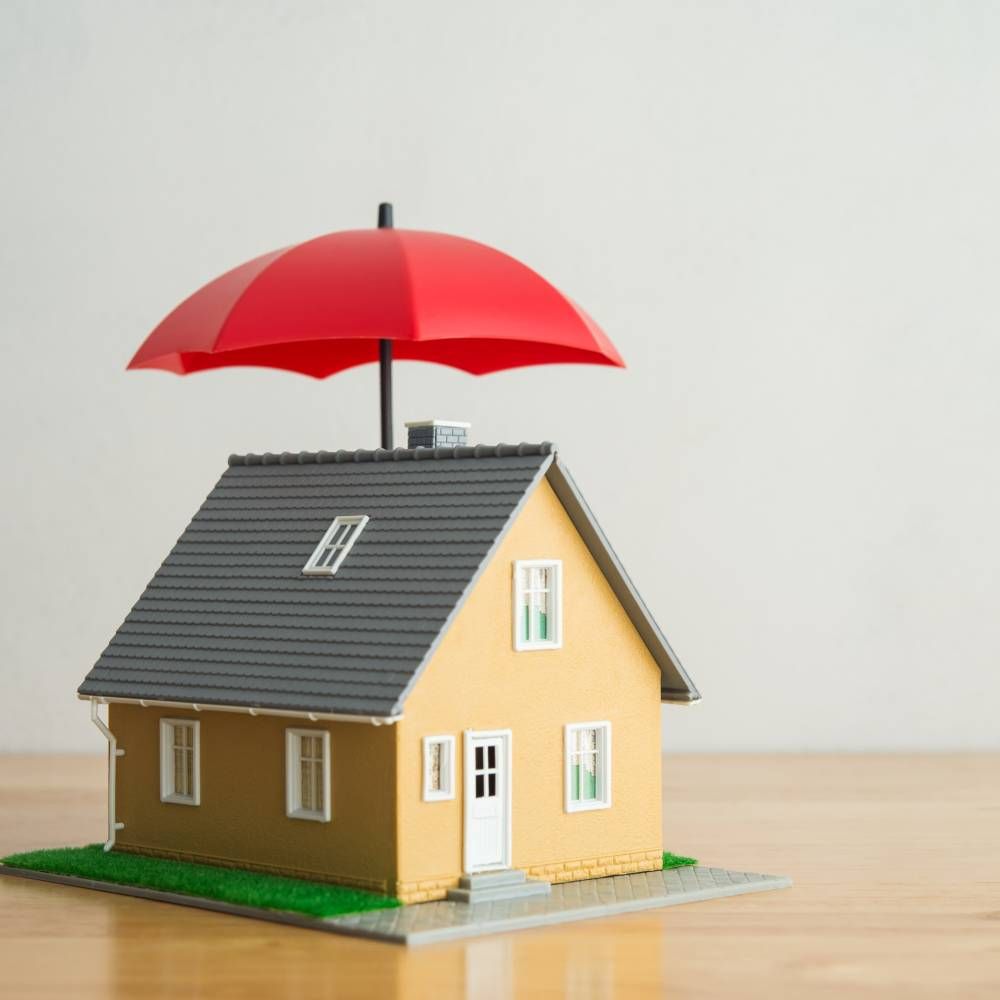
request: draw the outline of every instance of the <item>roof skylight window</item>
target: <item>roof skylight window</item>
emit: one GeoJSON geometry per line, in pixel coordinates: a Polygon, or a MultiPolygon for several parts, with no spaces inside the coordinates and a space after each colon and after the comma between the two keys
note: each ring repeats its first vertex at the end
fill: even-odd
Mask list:
{"type": "Polygon", "coordinates": [[[369,520],[367,515],[337,516],[303,568],[302,575],[333,576],[342,563],[369,520]]]}

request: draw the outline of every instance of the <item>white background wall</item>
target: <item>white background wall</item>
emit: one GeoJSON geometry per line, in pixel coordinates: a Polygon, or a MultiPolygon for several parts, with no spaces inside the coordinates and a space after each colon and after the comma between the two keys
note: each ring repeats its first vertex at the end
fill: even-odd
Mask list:
{"type": "Polygon", "coordinates": [[[629,369],[543,368],[484,377],[413,364],[397,366],[399,420],[437,415],[471,420],[476,441],[555,439],[620,553],[706,698],[700,708],[667,710],[666,745],[681,749],[967,748],[1000,746],[1000,539],[998,270],[1000,266],[1000,8],[990,2],[462,2],[1,2],[0,7],[0,465],[2,469],[0,750],[101,750],[74,690],[234,451],[374,446],[377,432],[376,370],[369,366],[320,383],[285,373],[232,370],[185,378],[123,370],[145,333],[201,282],[251,256],[328,230],[374,225],[377,201],[394,200],[398,225],[467,234],[516,255],[585,305],[624,353],[629,369]]]}

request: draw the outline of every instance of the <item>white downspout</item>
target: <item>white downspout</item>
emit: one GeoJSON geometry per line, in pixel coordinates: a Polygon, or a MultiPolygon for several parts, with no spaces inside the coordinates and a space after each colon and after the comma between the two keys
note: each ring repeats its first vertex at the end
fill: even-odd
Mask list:
{"type": "Polygon", "coordinates": [[[117,758],[125,755],[125,750],[118,748],[116,738],[105,723],[100,718],[98,712],[98,702],[97,698],[91,698],[91,719],[107,740],[108,746],[108,838],[103,848],[105,852],[109,851],[114,847],[117,831],[124,828],[125,823],[117,822],[115,818],[116,786],[116,769],[117,758]]]}

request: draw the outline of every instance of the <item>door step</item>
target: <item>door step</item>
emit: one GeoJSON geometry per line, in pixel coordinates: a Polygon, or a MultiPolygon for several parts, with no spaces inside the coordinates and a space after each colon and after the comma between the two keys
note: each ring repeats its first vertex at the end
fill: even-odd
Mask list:
{"type": "Polygon", "coordinates": [[[459,882],[459,886],[448,891],[447,900],[472,904],[517,898],[547,895],[551,889],[550,883],[541,880],[527,879],[523,871],[514,869],[463,876],[459,882]]]}

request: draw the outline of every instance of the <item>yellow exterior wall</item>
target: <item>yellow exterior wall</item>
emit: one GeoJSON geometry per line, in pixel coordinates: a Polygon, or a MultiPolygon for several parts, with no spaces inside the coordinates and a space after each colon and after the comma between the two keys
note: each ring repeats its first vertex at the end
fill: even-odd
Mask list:
{"type": "Polygon", "coordinates": [[[512,729],[512,864],[548,881],[563,881],[628,871],[653,870],[661,866],[660,719],[660,672],[546,480],[530,497],[406,701],[403,720],[397,724],[398,820],[398,881],[394,892],[407,902],[440,897],[461,876],[463,865],[463,730],[512,729]],[[563,648],[556,650],[515,652],[512,645],[513,561],[550,558],[563,560],[563,648]],[[567,814],[564,810],[564,724],[591,721],[612,722],[612,808],[567,814]],[[422,802],[422,737],[448,734],[456,736],[456,795],[453,801],[422,802]]]}
{"type": "Polygon", "coordinates": [[[209,711],[198,712],[114,704],[110,708],[110,726],[125,754],[118,762],[117,819],[126,825],[117,836],[121,849],[328,880],[390,893],[396,881],[395,832],[395,727],[376,727],[364,722],[311,723],[305,720],[209,711]],[[328,730],[331,743],[331,821],[327,823],[289,818],[285,815],[285,728],[328,730]],[[200,721],[201,803],[198,807],[160,802],[159,719],[186,718],[200,721]]]}

